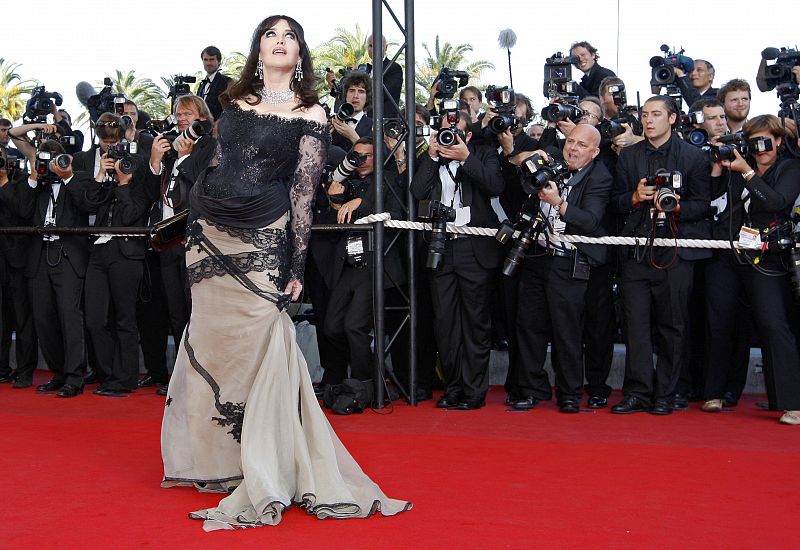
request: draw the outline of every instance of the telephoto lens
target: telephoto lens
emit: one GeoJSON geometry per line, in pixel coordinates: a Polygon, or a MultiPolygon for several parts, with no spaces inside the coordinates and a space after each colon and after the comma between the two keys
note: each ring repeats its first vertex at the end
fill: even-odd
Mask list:
{"type": "Polygon", "coordinates": [[[339,108],[336,113],[336,118],[344,122],[351,118],[355,111],[353,105],[349,103],[343,103],[339,108]]]}
{"type": "Polygon", "coordinates": [[[55,158],[55,163],[59,168],[64,169],[68,168],[71,164],[71,157],[66,154],[61,154],[55,158]]]}

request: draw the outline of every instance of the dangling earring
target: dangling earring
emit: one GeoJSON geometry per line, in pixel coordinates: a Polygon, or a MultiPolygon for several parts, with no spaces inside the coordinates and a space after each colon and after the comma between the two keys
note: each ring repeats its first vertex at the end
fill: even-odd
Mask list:
{"type": "Polygon", "coordinates": [[[262,58],[259,58],[257,63],[255,75],[260,79],[263,79],[263,63],[261,59],[262,58]]]}
{"type": "Polygon", "coordinates": [[[302,57],[300,60],[299,58],[295,68],[295,72],[294,77],[297,82],[302,81],[303,77],[302,64],[302,57]]]}

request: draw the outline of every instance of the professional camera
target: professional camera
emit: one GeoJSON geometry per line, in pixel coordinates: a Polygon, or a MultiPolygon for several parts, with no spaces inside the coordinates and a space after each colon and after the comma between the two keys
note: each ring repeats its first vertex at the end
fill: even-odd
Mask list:
{"type": "MultiPolygon", "coordinates": [[[[672,98],[677,91],[675,68],[680,68],[687,74],[694,69],[694,60],[682,54],[686,51],[682,49],[676,53],[672,52],[667,44],[662,44],[660,50],[665,53],[663,57],[659,56],[655,56],[651,58],[649,63],[652,69],[651,74],[651,90],[653,94],[658,94],[662,87],[667,87],[670,92],[669,94],[672,98]]],[[[676,95],[681,96],[678,90],[676,95]]]]}
{"type": "Polygon", "coordinates": [[[392,118],[394,119],[384,119],[383,124],[383,133],[389,137],[398,140],[404,136],[406,132],[406,125],[402,119],[392,118]]]}
{"type": "Polygon", "coordinates": [[[26,109],[23,117],[25,121],[42,123],[46,122],[47,116],[52,113],[53,105],[61,106],[63,102],[63,97],[58,92],[47,92],[45,86],[41,85],[34,88],[29,99],[26,104],[26,109]]]}
{"type": "Polygon", "coordinates": [[[189,84],[193,84],[196,83],[196,76],[175,75],[173,83],[169,90],[168,97],[175,99],[184,95],[188,95],[192,93],[189,84]]]}
{"type": "Polygon", "coordinates": [[[6,170],[8,174],[9,178],[13,178],[14,173],[19,170],[24,170],[26,165],[25,159],[21,157],[9,157],[7,160],[1,157],[0,158],[0,170],[6,170]]]}
{"type": "Polygon", "coordinates": [[[438,269],[441,265],[444,255],[445,249],[446,223],[455,221],[456,217],[456,210],[444,205],[439,201],[435,200],[424,200],[419,202],[418,211],[418,217],[430,220],[432,229],[426,262],[426,267],[430,269],[438,269]]]}
{"type": "Polygon", "coordinates": [[[61,183],[60,177],[50,169],[50,162],[55,161],[58,166],[63,169],[67,168],[71,163],[71,158],[67,154],[55,155],[53,153],[42,151],[37,151],[34,164],[34,170],[37,175],[37,181],[43,184],[61,183]]]}
{"type": "Polygon", "coordinates": [[[535,195],[546,186],[548,181],[552,181],[559,186],[563,180],[565,175],[569,173],[569,168],[563,160],[553,158],[547,163],[541,156],[534,154],[519,165],[518,170],[521,177],[521,185],[526,194],[531,195],[535,195]]]}
{"type": "Polygon", "coordinates": [[[341,121],[344,122],[351,118],[355,111],[353,105],[345,102],[340,105],[335,115],[336,118],[341,121]]]}
{"type": "Polygon", "coordinates": [[[162,120],[154,120],[152,119],[146,122],[145,129],[152,133],[157,133],[162,134],[174,128],[177,123],[177,119],[174,115],[170,115],[162,120]]]}
{"type": "Polygon", "coordinates": [[[662,169],[657,171],[655,175],[646,176],[646,183],[650,186],[656,186],[657,190],[653,203],[666,212],[671,212],[677,208],[679,201],[679,196],[682,191],[682,173],[675,171],[672,172],[662,169]]]}
{"type": "Polygon", "coordinates": [[[514,90],[506,86],[501,87],[499,86],[489,85],[486,90],[485,95],[487,103],[491,106],[493,112],[498,114],[490,120],[488,127],[493,134],[499,134],[508,129],[514,130],[527,121],[524,118],[516,116],[516,99],[514,90]]]}
{"type": "Polygon", "coordinates": [[[185,138],[195,143],[201,137],[205,135],[210,135],[212,129],[212,125],[210,122],[201,120],[194,120],[193,123],[182,132],[175,128],[161,134],[162,137],[174,144],[175,140],[179,137],[185,138]]]}
{"type": "MultiPolygon", "coordinates": [[[[617,108],[618,113],[615,118],[608,120],[604,119],[597,127],[603,137],[608,139],[612,139],[624,133],[625,129],[621,124],[628,124],[635,135],[641,135],[643,131],[643,127],[639,118],[639,106],[627,105],[627,98],[624,84],[620,84],[610,85],[606,90],[612,95],[613,101],[617,108]]],[[[638,102],[638,92],[637,94],[637,104],[638,102]]]]}
{"type": "Polygon", "coordinates": [[[87,105],[91,121],[96,123],[100,115],[107,112],[114,113],[118,115],[122,115],[124,111],[124,104],[127,98],[121,93],[116,93],[112,92],[113,81],[107,77],[104,80],[104,88],[98,93],[88,98],[87,105]]]}
{"type": "Polygon", "coordinates": [[[543,119],[549,122],[558,122],[566,120],[570,120],[576,124],[579,122],[585,111],[576,105],[564,102],[566,103],[554,103],[549,105],[542,109],[541,115],[543,119]]]}
{"type": "Polygon", "coordinates": [[[796,120],[795,115],[798,110],[798,101],[800,97],[800,89],[792,72],[793,67],[800,65],[800,51],[783,47],[779,49],[770,47],[763,50],[761,54],[762,58],[759,67],[756,80],[759,90],[763,92],[775,89],[781,102],[778,116],[791,118],[796,120]],[[767,61],[775,60],[775,63],[768,65],[767,61]]]}
{"type": "MultiPolygon", "coordinates": [[[[368,157],[359,155],[356,151],[351,150],[339,164],[336,168],[331,171],[328,180],[330,182],[334,182],[341,183],[353,174],[357,168],[366,162],[367,158],[368,157]]],[[[332,202],[338,202],[333,198],[336,196],[331,196],[332,202]]],[[[346,200],[342,200],[341,202],[346,202],[346,200]]]]}
{"type": "Polygon", "coordinates": [[[759,153],[773,150],[773,143],[771,138],[759,137],[748,141],[742,131],[721,136],[717,140],[723,145],[712,146],[710,149],[712,158],[714,162],[718,162],[722,160],[734,160],[735,156],[734,151],[738,150],[742,157],[759,153]]]}
{"type": "Polygon", "coordinates": [[[507,219],[495,235],[495,239],[505,245],[513,236],[514,230],[519,232],[504,261],[502,272],[505,276],[513,277],[522,263],[531,245],[536,242],[538,235],[544,230],[545,222],[540,213],[537,206],[535,214],[527,206],[529,201],[527,201],[521,210],[516,224],[511,224],[507,219]]]}
{"type": "Polygon", "coordinates": [[[578,63],[577,57],[573,56],[564,56],[561,52],[557,52],[545,60],[544,71],[544,96],[548,98],[558,97],[566,95],[571,96],[576,94],[577,85],[572,78],[572,66],[578,63]]]}
{"type": "Polygon", "coordinates": [[[680,114],[680,120],[679,133],[683,136],[684,140],[697,147],[703,147],[708,145],[709,139],[708,133],[705,129],[693,127],[696,124],[702,124],[704,121],[704,115],[702,110],[700,111],[695,111],[685,114],[680,114]]]}
{"type": "Polygon", "coordinates": [[[470,77],[469,73],[459,70],[452,69],[447,67],[442,67],[433,82],[439,81],[439,87],[434,97],[437,99],[449,99],[454,97],[458,88],[466,86],[470,77]]]}
{"type": "Polygon", "coordinates": [[[130,175],[134,173],[137,165],[135,157],[138,149],[137,143],[126,140],[121,141],[108,147],[107,153],[109,158],[120,161],[119,166],[122,173],[130,175]]]}
{"type": "Polygon", "coordinates": [[[447,147],[457,144],[458,138],[459,136],[463,142],[466,140],[466,136],[463,131],[453,126],[445,128],[438,131],[436,138],[438,144],[447,147]]]}
{"type": "Polygon", "coordinates": [[[433,117],[434,126],[438,130],[436,138],[438,143],[443,146],[450,146],[456,144],[457,140],[456,136],[461,136],[462,140],[466,139],[464,132],[456,128],[460,118],[459,101],[454,99],[443,99],[440,103],[439,111],[440,115],[433,117]],[[448,126],[442,129],[442,121],[448,121],[448,126]]]}

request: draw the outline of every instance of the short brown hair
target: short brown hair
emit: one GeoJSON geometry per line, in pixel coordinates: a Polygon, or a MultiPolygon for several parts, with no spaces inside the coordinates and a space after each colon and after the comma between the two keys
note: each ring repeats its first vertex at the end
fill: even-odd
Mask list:
{"type": "Polygon", "coordinates": [[[747,121],[742,128],[743,133],[748,137],[753,134],[758,132],[765,131],[776,137],[780,137],[784,138],[789,134],[783,126],[779,118],[774,115],[768,114],[757,116],[747,121]]]}
{"type": "Polygon", "coordinates": [[[750,85],[744,79],[732,79],[722,86],[717,93],[718,99],[724,104],[727,94],[734,91],[747,91],[749,99],[752,97],[750,85]]]}
{"type": "Polygon", "coordinates": [[[108,139],[113,139],[120,140],[124,135],[124,128],[120,118],[116,113],[106,112],[99,116],[96,125],[96,132],[97,138],[101,140],[108,139]],[[117,126],[108,126],[104,123],[113,123],[116,122],[117,126]]]}

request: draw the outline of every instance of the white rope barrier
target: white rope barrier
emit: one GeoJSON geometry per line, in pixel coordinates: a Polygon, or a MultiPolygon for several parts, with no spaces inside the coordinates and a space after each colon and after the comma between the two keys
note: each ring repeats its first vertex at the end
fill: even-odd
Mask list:
{"type": "MultiPolygon", "coordinates": [[[[562,242],[576,243],[639,246],[644,246],[648,245],[648,239],[641,237],[621,237],[617,236],[595,237],[562,234],[559,237],[562,242]]],[[[723,240],[654,238],[652,245],[662,247],[696,248],[711,249],[731,249],[731,242],[723,240]]],[[[431,225],[427,223],[393,220],[388,212],[378,214],[374,214],[358,219],[353,223],[360,224],[367,224],[382,221],[386,227],[410,230],[431,230],[431,225]]],[[[498,229],[470,227],[466,226],[457,226],[447,223],[447,232],[452,233],[494,237],[498,229]]],[[[760,249],[760,245],[753,243],[749,243],[745,246],[734,240],[733,247],[747,249],[760,249]]]]}

